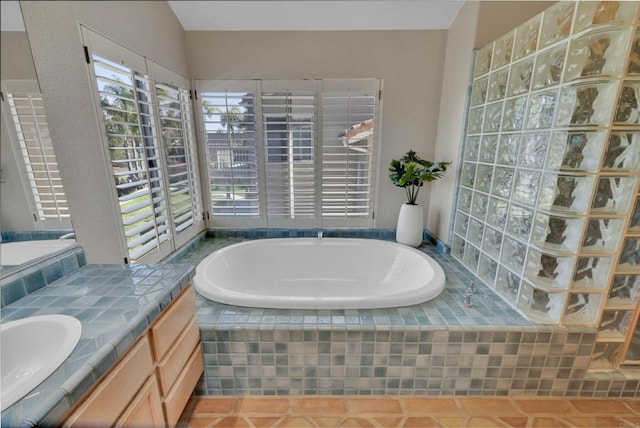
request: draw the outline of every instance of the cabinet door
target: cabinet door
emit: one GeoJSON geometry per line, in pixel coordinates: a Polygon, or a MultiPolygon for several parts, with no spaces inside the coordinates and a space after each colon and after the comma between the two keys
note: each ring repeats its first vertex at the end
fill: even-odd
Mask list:
{"type": "Polygon", "coordinates": [[[156,362],[161,360],[176,341],[191,320],[196,311],[195,295],[193,287],[189,286],[182,293],[169,307],[151,327],[150,330],[151,342],[156,362]]]}
{"type": "Polygon", "coordinates": [[[117,427],[165,427],[159,391],[155,378],[152,376],[147,381],[120,419],[116,424],[117,427]]]}

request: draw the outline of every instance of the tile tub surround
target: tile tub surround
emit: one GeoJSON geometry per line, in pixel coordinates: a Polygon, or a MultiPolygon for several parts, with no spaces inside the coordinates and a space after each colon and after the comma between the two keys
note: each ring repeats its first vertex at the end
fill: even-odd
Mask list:
{"type": "Polygon", "coordinates": [[[134,341],[190,282],[195,273],[192,265],[167,264],[126,266],[116,265],[86,265],[70,274],[3,308],[0,317],[0,321],[5,322],[31,316],[49,314],[64,314],[76,317],[82,322],[83,331],[80,341],[71,355],[57,371],[24,398],[2,412],[0,424],[4,427],[51,425],[58,421],[65,411],[79,399],[119,356],[123,355],[134,341]]]}
{"type": "MultiPolygon", "coordinates": [[[[639,373],[607,373],[595,375],[587,372],[596,332],[592,328],[540,326],[525,319],[492,291],[483,285],[451,256],[442,254],[429,244],[420,247],[443,267],[447,276],[446,288],[441,296],[423,304],[400,308],[369,310],[279,310],[236,307],[212,302],[196,294],[205,364],[205,375],[196,392],[200,395],[510,395],[613,397],[639,397],[639,373]],[[472,298],[473,308],[466,308],[463,303],[469,280],[475,280],[477,291],[472,298]]],[[[179,258],[181,262],[196,264],[213,251],[245,239],[236,237],[201,239],[179,258]]]]}

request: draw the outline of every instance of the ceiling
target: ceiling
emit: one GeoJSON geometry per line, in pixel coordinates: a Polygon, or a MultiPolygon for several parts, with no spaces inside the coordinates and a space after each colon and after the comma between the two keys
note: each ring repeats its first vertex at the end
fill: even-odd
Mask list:
{"type": "Polygon", "coordinates": [[[167,1],[186,31],[214,31],[218,30],[237,31],[336,30],[401,30],[448,29],[465,1],[449,0],[298,0],[273,1],[269,0],[240,0],[228,1],[217,0],[213,1],[167,1]]]}
{"type": "MultiPolygon", "coordinates": [[[[212,0],[208,1],[167,1],[185,31],[249,31],[328,30],[401,30],[448,29],[459,12],[464,2],[460,0],[283,0],[279,1],[267,0],[212,0]]],[[[18,0],[1,0],[1,31],[25,31],[18,0]]]]}

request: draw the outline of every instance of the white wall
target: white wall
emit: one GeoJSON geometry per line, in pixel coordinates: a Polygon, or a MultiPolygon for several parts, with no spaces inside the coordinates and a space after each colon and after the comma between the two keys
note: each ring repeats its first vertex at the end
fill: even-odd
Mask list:
{"type": "Polygon", "coordinates": [[[188,75],[183,28],[165,1],[21,1],[21,7],[37,73],[44,98],[52,137],[70,207],[77,239],[86,252],[88,263],[121,263],[126,255],[111,184],[112,178],[101,138],[101,131],[92,95],[93,90],[84,56],[79,24],[83,24],[143,55],[180,73],[188,75]]]}
{"type": "MultiPolygon", "coordinates": [[[[438,30],[419,31],[245,32],[187,32],[186,37],[190,71],[193,79],[292,79],[315,78],[356,78],[371,77],[384,79],[380,171],[377,183],[379,189],[376,219],[378,228],[395,228],[400,207],[405,201],[405,192],[389,183],[387,170],[392,158],[397,158],[412,148],[425,158],[434,157],[446,32],[438,30]]],[[[429,188],[425,188],[418,199],[423,205],[428,199],[429,188]]]]}

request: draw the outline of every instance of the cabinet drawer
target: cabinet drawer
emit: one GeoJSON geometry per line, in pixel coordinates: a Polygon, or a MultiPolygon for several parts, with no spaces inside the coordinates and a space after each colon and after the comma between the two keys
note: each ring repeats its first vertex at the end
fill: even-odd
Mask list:
{"type": "Polygon", "coordinates": [[[113,424],[131,403],[141,386],[153,371],[153,363],[148,338],[144,335],[106,377],[101,381],[93,392],[65,422],[63,426],[100,426],[113,424]]]}
{"type": "Polygon", "coordinates": [[[165,414],[165,420],[169,426],[175,426],[191,395],[203,371],[203,361],[199,344],[191,355],[187,364],[177,380],[171,391],[165,396],[163,405],[165,414]]]}
{"type": "Polygon", "coordinates": [[[134,400],[116,424],[116,427],[165,427],[159,389],[154,377],[150,377],[137,395],[134,400]]]}
{"type": "Polygon", "coordinates": [[[157,373],[162,395],[166,395],[180,374],[199,342],[200,335],[196,317],[192,317],[191,321],[176,342],[168,352],[166,356],[158,364],[158,368],[157,373]]]}
{"type": "Polygon", "coordinates": [[[192,286],[189,286],[155,323],[150,329],[152,347],[156,361],[162,360],[166,353],[180,335],[195,313],[196,308],[194,291],[192,286]]]}

